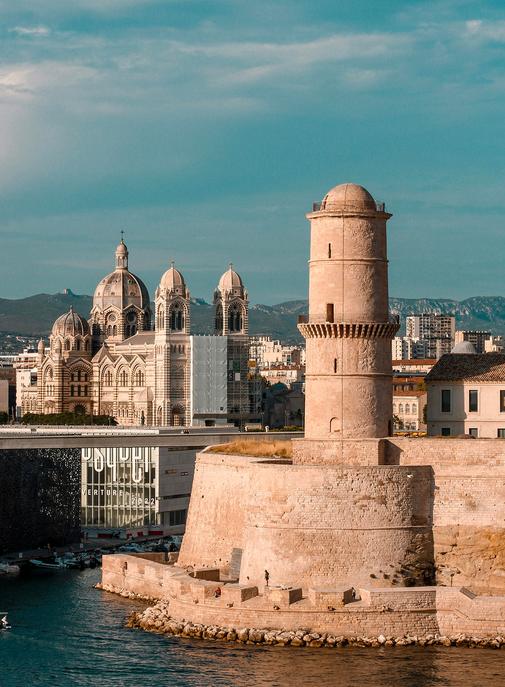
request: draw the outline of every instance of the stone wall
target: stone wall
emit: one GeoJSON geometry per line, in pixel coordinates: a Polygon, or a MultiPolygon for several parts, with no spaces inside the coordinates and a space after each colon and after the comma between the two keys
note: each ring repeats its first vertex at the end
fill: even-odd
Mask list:
{"type": "Polygon", "coordinates": [[[202,453],[198,457],[186,532],[178,564],[182,566],[215,566],[227,573],[233,549],[242,550],[241,583],[262,584],[267,569],[272,584],[295,585],[338,583],[365,583],[385,586],[401,584],[407,576],[410,583],[422,583],[430,579],[430,562],[433,556],[431,536],[432,516],[431,509],[432,473],[429,467],[371,466],[359,468],[339,466],[289,465],[247,457],[202,453]]]}
{"type": "Polygon", "coordinates": [[[325,580],[373,584],[402,584],[405,578],[421,584],[424,573],[428,576],[427,556],[432,558],[438,584],[467,586],[478,593],[504,593],[505,585],[505,442],[494,440],[395,438],[336,442],[294,440],[294,465],[248,457],[201,453],[198,457],[187,528],[180,559],[182,565],[215,566],[227,572],[233,548],[242,552],[241,582],[263,583],[265,569],[275,584],[325,584],[325,580]],[[314,463],[304,460],[310,453],[316,457],[314,463]],[[432,537],[423,527],[432,527],[432,537]]]}
{"type": "Polygon", "coordinates": [[[435,561],[437,572],[437,582],[444,585],[467,586],[479,593],[505,593],[505,444],[502,440],[422,438],[395,438],[387,439],[385,462],[404,465],[432,465],[435,487],[433,497],[433,532],[435,561]]]}
{"type": "MultiPolygon", "coordinates": [[[[178,620],[237,629],[246,627],[272,629],[298,630],[302,629],[348,637],[406,636],[422,638],[432,635],[454,636],[462,634],[474,637],[488,638],[505,635],[505,597],[478,597],[461,588],[429,587],[392,589],[358,587],[353,594],[351,589],[333,588],[286,589],[249,587],[214,579],[198,579],[175,567],[153,561],[142,561],[126,554],[103,557],[102,588],[114,592],[168,600],[170,616],[178,620]],[[214,595],[218,587],[220,596],[214,595]]],[[[206,578],[216,578],[208,568],[206,578]]],[[[193,571],[197,575],[205,571],[193,571]]]]}

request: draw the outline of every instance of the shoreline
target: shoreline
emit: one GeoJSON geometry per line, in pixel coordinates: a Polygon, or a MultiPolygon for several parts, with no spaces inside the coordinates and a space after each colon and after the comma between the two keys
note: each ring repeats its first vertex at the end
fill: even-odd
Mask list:
{"type": "Polygon", "coordinates": [[[170,616],[168,600],[158,600],[148,596],[134,593],[125,589],[119,590],[97,582],[96,589],[116,594],[123,597],[153,604],[142,611],[131,611],[125,622],[125,627],[132,629],[141,629],[148,632],[182,638],[232,642],[253,645],[285,646],[317,648],[371,647],[369,648],[417,646],[421,647],[432,646],[492,649],[505,649],[505,636],[499,635],[495,637],[484,638],[462,634],[447,636],[433,634],[422,637],[405,635],[401,637],[381,634],[377,636],[347,636],[313,632],[307,629],[290,630],[262,628],[236,628],[214,625],[208,625],[175,619],[170,616]]]}

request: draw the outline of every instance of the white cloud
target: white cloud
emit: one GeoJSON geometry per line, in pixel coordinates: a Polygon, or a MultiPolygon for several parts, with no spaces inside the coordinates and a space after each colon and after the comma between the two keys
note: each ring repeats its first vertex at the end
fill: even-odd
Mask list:
{"type": "Polygon", "coordinates": [[[40,24],[39,26],[30,27],[24,26],[16,26],[10,29],[9,28],[9,32],[17,34],[21,36],[48,36],[51,32],[49,28],[40,24]]]}
{"type": "Polygon", "coordinates": [[[505,42],[505,20],[491,22],[475,19],[473,20],[469,20],[465,23],[465,27],[467,36],[477,38],[484,41],[497,42],[505,42]]]}

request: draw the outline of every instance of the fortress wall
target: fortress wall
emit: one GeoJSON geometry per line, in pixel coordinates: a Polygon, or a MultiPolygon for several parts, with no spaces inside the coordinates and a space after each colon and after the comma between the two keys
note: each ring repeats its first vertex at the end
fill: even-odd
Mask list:
{"type": "Polygon", "coordinates": [[[397,589],[361,587],[357,589],[358,599],[329,610],[324,603],[314,605],[306,594],[301,600],[291,604],[280,602],[274,609],[270,599],[264,594],[245,596],[243,600],[227,605],[226,583],[194,579],[173,566],[147,560],[141,565],[138,558],[128,555],[111,555],[103,558],[102,586],[109,591],[136,594],[169,601],[169,614],[173,619],[231,628],[265,628],[291,630],[309,628],[314,632],[353,637],[376,637],[382,634],[396,637],[413,636],[424,638],[428,635],[456,636],[460,634],[477,637],[494,637],[505,634],[505,597],[474,596],[464,589],[440,587],[402,588],[397,589]],[[221,586],[223,596],[216,598],[213,594],[213,587],[221,586]]]}
{"type": "Polygon", "coordinates": [[[159,562],[141,558],[140,556],[116,554],[102,557],[102,585],[110,587],[117,591],[126,591],[143,596],[147,596],[158,599],[163,597],[163,576],[167,566],[159,562]]]}
{"type": "Polygon", "coordinates": [[[206,452],[197,454],[197,457],[186,529],[178,561],[178,566],[209,567],[218,567],[224,571],[228,568],[233,548],[242,549],[244,544],[245,524],[251,491],[251,472],[249,465],[259,459],[245,456],[233,456],[206,452]]]}
{"type": "Polygon", "coordinates": [[[254,475],[252,480],[253,496],[251,500],[240,579],[242,583],[263,584],[265,569],[269,571],[271,584],[306,586],[312,585],[374,583],[388,586],[402,581],[402,569],[409,568],[412,577],[425,583],[424,571],[432,557],[431,526],[431,507],[432,476],[429,468],[352,467],[276,466],[277,474],[271,474],[273,466],[251,465],[254,475]]]}
{"type": "Polygon", "coordinates": [[[233,548],[242,550],[241,581],[250,584],[263,584],[265,569],[269,571],[272,584],[318,585],[336,581],[388,585],[402,583],[403,577],[410,576],[420,582],[425,580],[424,573],[432,558],[431,515],[432,472],[429,467],[378,466],[356,467],[338,466],[288,465],[254,458],[207,453],[198,455],[187,527],[177,566],[216,567],[227,573],[233,548]]]}
{"type": "Polygon", "coordinates": [[[498,440],[441,439],[433,438],[420,439],[395,437],[388,440],[385,461],[399,462],[403,465],[432,465],[435,483],[433,507],[433,530],[435,563],[437,567],[437,580],[439,584],[467,586],[479,593],[505,594],[505,442],[498,440]]]}
{"type": "Polygon", "coordinates": [[[387,440],[374,438],[333,440],[331,441],[319,439],[301,438],[292,440],[293,464],[323,465],[328,464],[333,465],[337,464],[346,465],[361,465],[366,466],[381,465],[386,463],[386,448],[387,440]]]}

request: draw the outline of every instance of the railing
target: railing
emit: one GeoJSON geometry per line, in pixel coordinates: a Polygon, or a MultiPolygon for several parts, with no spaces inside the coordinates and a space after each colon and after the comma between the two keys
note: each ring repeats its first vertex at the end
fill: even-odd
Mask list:
{"type": "MultiPolygon", "coordinates": [[[[334,203],[322,201],[312,203],[312,212],[318,212],[328,210],[328,211],[335,210],[355,210],[370,209],[365,202],[354,202],[349,200],[342,203],[334,203]]],[[[386,210],[385,202],[374,201],[375,209],[378,212],[385,212],[386,210]]]]}
{"type": "MultiPolygon", "coordinates": [[[[298,324],[308,324],[306,323],[323,324],[321,323],[330,324],[336,322],[340,322],[339,318],[334,318],[333,322],[329,321],[326,316],[318,314],[304,314],[298,316],[298,324]]],[[[400,320],[399,315],[393,314],[389,314],[386,320],[381,320],[382,323],[399,324],[400,320]]],[[[368,321],[362,320],[364,321],[353,320],[353,324],[367,324],[371,321],[367,320],[368,321]]]]}

